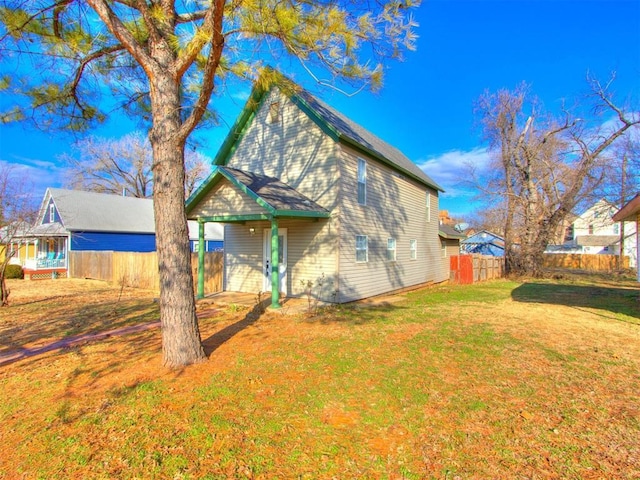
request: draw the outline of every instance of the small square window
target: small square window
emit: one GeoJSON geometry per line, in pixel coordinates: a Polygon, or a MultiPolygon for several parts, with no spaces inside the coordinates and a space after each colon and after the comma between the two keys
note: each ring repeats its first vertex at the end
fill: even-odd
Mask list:
{"type": "Polygon", "coordinates": [[[368,237],[365,235],[356,235],[356,262],[368,262],[368,237]]]}
{"type": "Polygon", "coordinates": [[[395,238],[388,238],[387,245],[387,261],[395,261],[396,259],[396,242],[395,238]]]}
{"type": "Polygon", "coordinates": [[[417,240],[413,239],[411,240],[410,241],[410,259],[412,260],[416,260],[417,258],[417,240]]]}

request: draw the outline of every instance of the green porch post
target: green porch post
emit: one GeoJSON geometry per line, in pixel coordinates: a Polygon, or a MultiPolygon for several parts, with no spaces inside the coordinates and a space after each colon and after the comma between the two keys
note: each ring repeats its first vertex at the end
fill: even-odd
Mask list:
{"type": "Polygon", "coordinates": [[[198,235],[198,276],[197,283],[197,298],[200,299],[204,298],[205,266],[205,242],[204,238],[205,234],[205,223],[199,220],[198,221],[199,232],[198,235]]]}
{"type": "Polygon", "coordinates": [[[281,308],[279,286],[280,282],[279,267],[279,241],[278,222],[277,218],[272,218],[271,223],[271,272],[272,302],[271,307],[275,309],[281,308]]]}

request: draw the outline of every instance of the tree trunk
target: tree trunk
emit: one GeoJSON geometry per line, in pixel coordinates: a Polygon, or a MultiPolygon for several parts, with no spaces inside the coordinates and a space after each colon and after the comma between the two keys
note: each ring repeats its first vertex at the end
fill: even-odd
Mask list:
{"type": "Polygon", "coordinates": [[[195,363],[206,358],[202,345],[196,315],[194,292],[184,195],[184,143],[178,140],[177,133],[180,127],[180,96],[178,86],[169,74],[157,77],[151,89],[151,96],[154,122],[150,134],[150,141],[153,147],[154,203],[156,234],[156,245],[158,257],[160,282],[160,313],[163,342],[163,361],[166,366],[173,368],[195,363]]]}

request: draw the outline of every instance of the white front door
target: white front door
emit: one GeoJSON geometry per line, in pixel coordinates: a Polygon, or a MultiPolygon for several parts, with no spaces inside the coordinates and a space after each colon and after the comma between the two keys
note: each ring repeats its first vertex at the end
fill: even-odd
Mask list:
{"type": "MultiPolygon", "coordinates": [[[[279,267],[279,277],[280,283],[279,290],[283,295],[287,295],[287,228],[282,228],[278,230],[279,238],[279,257],[278,261],[279,267]]],[[[263,283],[263,291],[267,292],[271,292],[272,279],[271,274],[272,270],[271,265],[271,229],[265,229],[263,237],[263,272],[264,276],[263,283]]]]}

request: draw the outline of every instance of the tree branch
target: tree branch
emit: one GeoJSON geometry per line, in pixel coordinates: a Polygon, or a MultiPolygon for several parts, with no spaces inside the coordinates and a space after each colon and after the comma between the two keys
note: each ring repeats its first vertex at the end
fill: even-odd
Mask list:
{"type": "Polygon", "coordinates": [[[214,0],[210,20],[211,35],[209,54],[205,65],[200,93],[195,103],[189,116],[183,123],[180,129],[178,136],[184,144],[189,135],[198,124],[204,115],[213,91],[215,74],[219,66],[224,46],[224,37],[222,33],[225,0],[214,0]]]}
{"type": "Polygon", "coordinates": [[[80,82],[82,80],[83,74],[87,66],[93,61],[116,52],[125,50],[122,45],[116,45],[104,48],[93,53],[82,59],[74,77],[74,79],[70,87],[70,93],[74,100],[74,101],[83,113],[84,118],[85,110],[77,94],[77,89],[80,82]]]}
{"type": "MultiPolygon", "coordinates": [[[[149,54],[142,45],[140,45],[118,17],[112,10],[105,0],[86,0],[89,5],[93,8],[105,24],[109,30],[142,67],[150,78],[155,77],[155,72],[159,67],[154,59],[149,54]]],[[[131,5],[132,8],[136,8],[131,5]]]]}

